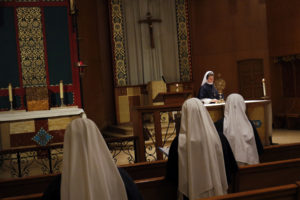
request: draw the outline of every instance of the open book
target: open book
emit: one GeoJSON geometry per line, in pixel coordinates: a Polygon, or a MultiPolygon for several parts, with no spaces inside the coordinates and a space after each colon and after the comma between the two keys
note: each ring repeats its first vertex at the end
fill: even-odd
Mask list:
{"type": "Polygon", "coordinates": [[[162,151],[167,157],[169,154],[169,147],[158,147],[160,151],[162,151]]]}

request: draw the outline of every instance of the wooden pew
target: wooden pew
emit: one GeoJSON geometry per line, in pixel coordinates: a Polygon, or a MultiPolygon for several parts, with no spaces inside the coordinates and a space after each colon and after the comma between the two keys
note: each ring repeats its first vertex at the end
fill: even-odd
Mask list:
{"type": "Polygon", "coordinates": [[[265,163],[254,165],[244,166],[240,167],[238,172],[234,178],[233,185],[233,192],[238,192],[256,189],[281,185],[288,184],[298,181],[300,177],[300,158],[296,158],[298,159],[293,159],[281,161],[277,161],[265,163]]]}
{"type": "Polygon", "coordinates": [[[142,180],[136,180],[135,183],[137,184],[138,188],[142,195],[144,199],[145,200],[154,200],[152,199],[159,200],[169,200],[167,199],[173,200],[171,199],[176,200],[177,198],[177,190],[176,186],[165,179],[165,177],[153,177],[155,178],[151,178],[142,180]]]}
{"type": "Polygon", "coordinates": [[[204,200],[300,200],[299,189],[300,191],[299,184],[299,183],[295,184],[290,184],[286,185],[267,188],[248,191],[224,195],[201,199],[204,200]]]}
{"type": "Polygon", "coordinates": [[[15,196],[28,195],[32,194],[41,193],[46,189],[49,184],[50,183],[54,180],[57,175],[58,174],[50,174],[48,175],[44,175],[28,177],[10,179],[2,180],[0,182],[0,198],[15,196]]]}
{"type": "Polygon", "coordinates": [[[16,196],[4,198],[1,198],[1,200],[38,200],[42,198],[43,194],[44,193],[35,193],[37,194],[32,194],[26,195],[16,196]]]}
{"type": "Polygon", "coordinates": [[[119,166],[120,167],[127,171],[128,174],[135,180],[140,179],[144,179],[156,177],[165,176],[166,172],[166,167],[167,161],[165,160],[157,160],[159,161],[148,162],[144,162],[132,164],[128,164],[119,166]]]}
{"type": "MultiPolygon", "coordinates": [[[[272,179],[277,176],[272,177],[272,173],[278,169],[283,176],[276,179],[280,179],[282,178],[286,180],[285,182],[279,184],[288,184],[297,181],[294,176],[289,174],[289,170],[283,168],[288,167],[295,170],[295,176],[300,169],[299,167],[300,159],[295,160],[283,161],[279,161],[268,163],[264,163],[257,165],[241,167],[239,172],[233,183],[234,187],[233,188],[235,192],[242,191],[264,187],[274,186],[272,179]],[[260,185],[254,182],[259,179],[257,177],[252,175],[257,172],[263,181],[259,181],[260,185]],[[285,179],[284,176],[288,176],[290,178],[285,179]],[[267,173],[263,174],[265,170],[267,173]],[[245,181],[245,179],[249,180],[251,181],[245,181]]],[[[24,195],[43,192],[50,182],[54,179],[55,175],[44,175],[40,176],[28,177],[0,181],[0,198],[3,197],[24,195]]],[[[161,161],[139,163],[120,166],[125,169],[134,180],[136,180],[140,188],[146,192],[144,193],[149,193],[151,184],[155,187],[155,179],[150,178],[160,178],[165,176],[166,166],[166,161],[160,160],[161,161]],[[144,179],[149,179],[149,183],[144,179]]],[[[300,157],[300,143],[295,144],[267,146],[263,155],[263,161],[267,161],[269,162],[273,160],[293,158],[294,157],[300,157]]],[[[162,181],[162,188],[165,188],[166,182],[162,181]]]]}
{"type": "Polygon", "coordinates": [[[300,143],[294,143],[290,144],[274,145],[264,147],[264,152],[260,157],[260,162],[262,163],[275,161],[292,159],[296,158],[300,158],[300,143]]]}

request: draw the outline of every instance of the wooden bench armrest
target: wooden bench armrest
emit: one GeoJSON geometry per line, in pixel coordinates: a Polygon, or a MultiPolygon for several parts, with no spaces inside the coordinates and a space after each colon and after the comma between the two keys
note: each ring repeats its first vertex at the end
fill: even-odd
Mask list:
{"type": "Polygon", "coordinates": [[[32,200],[37,199],[41,199],[43,195],[43,193],[37,193],[35,194],[22,195],[18,196],[10,197],[2,198],[2,200],[30,200],[28,199],[32,200]]]}

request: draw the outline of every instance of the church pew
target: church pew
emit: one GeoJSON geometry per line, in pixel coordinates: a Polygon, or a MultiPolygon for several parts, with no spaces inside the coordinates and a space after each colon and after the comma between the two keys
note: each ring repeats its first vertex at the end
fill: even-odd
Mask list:
{"type": "MultiPolygon", "coordinates": [[[[267,188],[254,190],[243,192],[234,193],[230,194],[207,198],[201,200],[300,200],[299,190],[300,190],[299,186],[300,182],[296,184],[290,184],[286,185],[267,188]]],[[[176,188],[170,188],[166,190],[162,190],[152,183],[147,183],[147,185],[142,186],[145,188],[139,188],[143,193],[145,200],[152,199],[160,200],[176,199],[176,195],[177,193],[176,188]]],[[[3,200],[36,200],[41,199],[43,193],[38,193],[36,194],[18,196],[3,198],[3,200]]],[[[157,182],[160,179],[155,178],[157,182]]],[[[161,188],[166,189],[166,186],[161,188]]],[[[163,182],[163,179],[160,180],[163,182]]]]}
{"type": "MultiPolygon", "coordinates": [[[[4,180],[0,181],[0,197],[8,197],[1,194],[3,193],[7,194],[20,195],[25,195],[27,194],[43,192],[49,183],[54,179],[55,175],[43,175],[40,176],[20,178],[9,180],[4,180]]],[[[138,180],[150,178],[157,177],[165,176],[166,166],[166,161],[161,160],[159,161],[141,163],[137,163],[129,165],[125,165],[119,166],[125,169],[134,180],[138,180]]],[[[281,158],[281,159],[294,157],[299,157],[299,152],[298,154],[300,144],[276,145],[265,148],[264,159],[266,161],[270,161],[273,159],[277,160],[281,158]],[[277,155],[278,153],[278,158],[273,154],[277,155]]],[[[244,191],[250,189],[256,189],[251,186],[247,185],[247,181],[243,181],[244,177],[248,176],[253,179],[255,176],[249,175],[249,172],[254,169],[251,167],[256,167],[254,171],[264,169],[259,165],[242,167],[238,174],[239,178],[235,177],[235,182],[239,181],[235,185],[234,191],[244,191]]],[[[271,168],[270,167],[275,163],[271,163],[269,166],[266,162],[263,166],[271,168]]],[[[298,163],[293,161],[293,162],[289,161],[289,165],[296,164],[298,163]]],[[[284,166],[285,161],[281,161],[281,166],[284,166]]],[[[287,182],[281,184],[287,184],[292,182],[287,182]]],[[[264,181],[260,181],[260,183],[266,182],[265,179],[264,181]]],[[[254,183],[255,186],[259,184],[254,183]]],[[[294,165],[288,167],[294,167],[294,165]]],[[[266,185],[269,186],[274,186],[272,185],[266,185]]],[[[300,172],[300,169],[297,170],[300,172]]]]}
{"type": "Polygon", "coordinates": [[[34,194],[25,195],[17,196],[9,197],[5,198],[1,198],[1,200],[38,200],[42,198],[43,194],[44,193],[36,193],[34,194]]]}
{"type": "Polygon", "coordinates": [[[239,171],[237,173],[234,178],[233,185],[233,192],[238,192],[256,189],[281,185],[288,184],[298,181],[300,178],[300,158],[296,158],[298,159],[294,159],[264,163],[254,165],[244,166],[239,167],[239,171]]]}
{"type": "Polygon", "coordinates": [[[135,180],[136,186],[137,184],[138,188],[142,195],[144,200],[154,200],[152,199],[159,200],[169,200],[167,199],[173,200],[171,199],[176,200],[177,194],[177,190],[176,186],[165,179],[165,177],[153,177],[155,178],[151,178],[140,180],[135,180]]]}
{"type": "Polygon", "coordinates": [[[201,199],[204,200],[300,200],[300,196],[299,194],[300,190],[299,186],[300,182],[296,184],[291,184],[273,187],[267,188],[248,191],[235,193],[207,198],[201,199]]]}
{"type": "Polygon", "coordinates": [[[292,159],[296,158],[300,158],[300,143],[294,143],[290,144],[274,145],[264,147],[264,152],[260,157],[260,162],[262,163],[275,161],[292,159]]]}
{"type": "Polygon", "coordinates": [[[127,171],[127,172],[134,180],[141,179],[145,179],[155,177],[165,176],[166,172],[166,167],[167,161],[165,160],[157,160],[159,161],[145,162],[130,164],[129,164],[118,166],[120,167],[127,171]]]}
{"type": "Polygon", "coordinates": [[[10,179],[0,180],[0,198],[15,196],[28,195],[43,192],[47,187],[55,178],[58,174],[49,174],[47,175],[33,176],[29,177],[17,178],[10,179]]]}
{"type": "MultiPolygon", "coordinates": [[[[232,185],[232,192],[239,192],[270,187],[283,185],[287,184],[294,183],[300,179],[300,158],[288,160],[280,161],[276,161],[267,163],[263,163],[255,165],[244,166],[240,167],[239,171],[234,178],[232,185]]],[[[151,179],[147,179],[142,181],[138,180],[136,182],[140,190],[143,195],[153,192],[154,193],[158,193],[163,191],[166,185],[171,184],[159,177],[159,180],[151,179]],[[151,188],[152,184],[156,188],[151,188]]]]}

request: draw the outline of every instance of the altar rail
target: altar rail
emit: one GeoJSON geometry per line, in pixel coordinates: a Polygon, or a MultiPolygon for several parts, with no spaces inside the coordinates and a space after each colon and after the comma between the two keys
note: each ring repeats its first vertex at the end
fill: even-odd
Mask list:
{"type": "MultiPolygon", "coordinates": [[[[173,117],[173,112],[176,111],[176,112],[181,111],[181,104],[176,104],[172,105],[168,105],[146,106],[140,106],[135,108],[133,118],[133,126],[134,134],[137,138],[136,155],[136,162],[143,162],[147,160],[150,161],[149,157],[153,157],[154,160],[161,160],[164,158],[162,153],[158,147],[164,147],[166,142],[166,138],[162,138],[162,130],[161,123],[165,120],[168,125],[167,132],[169,127],[170,123],[175,123],[176,125],[180,124],[178,123],[179,118],[173,117]],[[149,134],[145,125],[147,121],[148,122],[153,120],[154,127],[154,134],[149,134]],[[151,140],[150,145],[145,143],[146,140],[151,140]],[[153,147],[154,145],[154,151],[151,151],[153,147]],[[163,119],[166,117],[167,119],[163,119]]],[[[176,134],[176,130],[174,130],[174,134],[176,134]]],[[[167,133],[165,133],[165,136],[167,136],[167,133]]]]}
{"type": "MultiPolygon", "coordinates": [[[[20,177],[32,175],[47,174],[59,173],[61,170],[63,151],[63,143],[58,143],[56,144],[52,144],[45,146],[39,146],[21,147],[8,149],[0,151],[0,169],[3,170],[1,173],[9,173],[11,177],[20,177]]],[[[133,136],[122,138],[105,138],[108,147],[116,163],[118,162],[118,158],[120,154],[122,154],[122,158],[127,157],[124,159],[127,159],[126,163],[134,163],[136,159],[136,150],[136,141],[137,137],[133,136]]]]}

